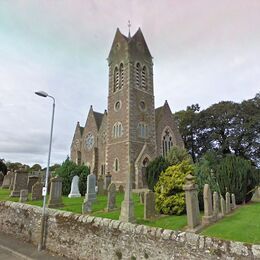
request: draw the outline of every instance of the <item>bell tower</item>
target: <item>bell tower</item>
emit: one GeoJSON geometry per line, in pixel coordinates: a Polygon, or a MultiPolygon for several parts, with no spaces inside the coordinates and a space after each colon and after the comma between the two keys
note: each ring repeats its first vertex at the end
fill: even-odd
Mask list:
{"type": "Polygon", "coordinates": [[[140,28],[131,38],[130,31],[128,37],[125,36],[117,29],[108,59],[109,73],[109,87],[108,102],[107,125],[106,167],[107,171],[111,173],[113,182],[118,185],[125,184],[126,180],[127,172],[131,172],[134,188],[141,188],[145,187],[144,169],[149,161],[153,159],[156,155],[155,116],[154,101],[153,78],[153,66],[152,57],[146,43],[140,28]]]}

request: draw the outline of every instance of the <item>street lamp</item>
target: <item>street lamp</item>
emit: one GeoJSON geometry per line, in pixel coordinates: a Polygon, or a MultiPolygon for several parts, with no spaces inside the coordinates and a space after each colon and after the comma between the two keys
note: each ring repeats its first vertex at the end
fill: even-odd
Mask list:
{"type": "Polygon", "coordinates": [[[41,223],[41,227],[40,242],[38,246],[38,249],[39,251],[43,249],[44,245],[44,235],[46,228],[45,229],[46,223],[46,198],[48,186],[49,168],[50,164],[51,148],[52,144],[53,126],[54,121],[55,103],[55,98],[51,96],[47,93],[43,91],[39,91],[34,93],[37,95],[43,97],[50,97],[53,101],[52,117],[51,124],[51,128],[49,144],[48,158],[47,167],[45,178],[45,186],[44,186],[42,191],[43,197],[43,209],[41,223]]]}

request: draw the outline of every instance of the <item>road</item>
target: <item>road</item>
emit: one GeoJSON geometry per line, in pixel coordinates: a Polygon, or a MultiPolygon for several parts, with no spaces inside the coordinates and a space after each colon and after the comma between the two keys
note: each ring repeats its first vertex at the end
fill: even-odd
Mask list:
{"type": "Polygon", "coordinates": [[[5,234],[0,232],[0,259],[3,260],[23,260],[21,259],[32,260],[36,259],[39,260],[63,260],[68,259],[63,257],[52,255],[51,253],[44,251],[38,252],[37,248],[33,245],[29,243],[27,243],[10,235],[5,234]]]}

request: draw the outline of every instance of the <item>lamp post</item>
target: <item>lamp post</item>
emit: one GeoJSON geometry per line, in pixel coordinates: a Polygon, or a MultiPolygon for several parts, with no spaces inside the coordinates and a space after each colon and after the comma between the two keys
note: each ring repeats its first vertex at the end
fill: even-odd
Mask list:
{"type": "Polygon", "coordinates": [[[53,101],[52,117],[51,124],[51,128],[49,144],[48,157],[47,168],[45,176],[45,186],[44,186],[42,191],[43,197],[43,201],[41,225],[40,241],[38,247],[38,249],[39,251],[43,249],[44,247],[44,235],[46,228],[45,229],[46,223],[46,198],[48,186],[49,168],[50,164],[51,148],[52,144],[53,126],[54,121],[55,103],[55,98],[47,93],[43,91],[39,91],[34,93],[42,97],[50,97],[53,101]]]}

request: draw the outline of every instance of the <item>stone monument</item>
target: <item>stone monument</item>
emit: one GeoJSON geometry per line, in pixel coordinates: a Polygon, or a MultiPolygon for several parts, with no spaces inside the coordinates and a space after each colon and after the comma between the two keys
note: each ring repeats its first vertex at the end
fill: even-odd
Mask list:
{"type": "Polygon", "coordinates": [[[49,198],[47,206],[50,208],[54,208],[61,207],[64,205],[62,201],[62,178],[58,176],[54,176],[56,177],[51,178],[51,185],[49,198]]]}
{"type": "Polygon", "coordinates": [[[39,177],[37,176],[29,176],[28,179],[27,188],[29,193],[33,192],[32,191],[32,186],[38,181],[39,177]]]}
{"type": "Polygon", "coordinates": [[[99,176],[97,183],[98,189],[98,194],[100,195],[104,195],[104,180],[102,176],[99,176]]]}
{"type": "Polygon", "coordinates": [[[96,185],[96,174],[95,176],[92,172],[91,174],[87,176],[87,187],[84,201],[82,207],[82,213],[90,213],[92,209],[91,210],[92,204],[92,203],[96,201],[96,193],[95,189],[96,185]]]}
{"type": "Polygon", "coordinates": [[[149,190],[144,193],[144,219],[146,220],[151,219],[155,217],[155,196],[154,192],[153,192],[149,190]]]}
{"type": "Polygon", "coordinates": [[[231,210],[230,199],[230,193],[228,192],[226,192],[226,214],[229,214],[231,210]]]}
{"type": "Polygon", "coordinates": [[[24,189],[20,191],[20,197],[19,202],[23,203],[27,201],[28,201],[28,190],[26,189],[24,189]]]}
{"type": "Polygon", "coordinates": [[[79,177],[76,175],[75,175],[72,180],[70,194],[67,196],[70,198],[81,197],[81,195],[79,191],[79,177]]]}
{"type": "Polygon", "coordinates": [[[111,183],[111,180],[112,176],[108,171],[106,175],[105,174],[104,183],[104,190],[107,191],[108,187],[111,183]]]}
{"type": "Polygon", "coordinates": [[[32,200],[41,200],[43,198],[42,193],[43,184],[40,182],[40,178],[32,187],[32,200]]]}
{"type": "Polygon", "coordinates": [[[195,177],[189,174],[186,178],[186,182],[184,186],[183,187],[184,192],[185,190],[186,210],[187,214],[188,230],[188,231],[195,232],[199,230],[201,222],[200,219],[199,203],[198,198],[197,190],[197,186],[195,183],[195,177]]]}
{"type": "Polygon", "coordinates": [[[11,181],[11,173],[9,170],[8,173],[4,176],[2,184],[2,189],[8,189],[10,185],[11,181]]]}
{"type": "Polygon", "coordinates": [[[224,217],[226,214],[226,203],[223,197],[221,196],[220,200],[221,212],[222,217],[224,217]]]}
{"type": "Polygon", "coordinates": [[[0,171],[0,185],[1,187],[4,179],[4,175],[2,171],[0,171]]]}
{"type": "Polygon", "coordinates": [[[213,214],[215,219],[217,220],[219,216],[219,197],[218,192],[215,191],[213,194],[213,214]]]}
{"type": "Polygon", "coordinates": [[[113,183],[111,183],[108,187],[108,195],[107,206],[106,211],[113,211],[116,207],[116,185],[113,183]]]}
{"type": "Polygon", "coordinates": [[[205,225],[210,224],[214,219],[213,215],[212,200],[212,195],[210,187],[207,183],[206,185],[205,183],[203,192],[204,208],[204,215],[202,219],[202,223],[205,225]]]}
{"type": "Polygon", "coordinates": [[[124,186],[123,185],[119,185],[118,190],[120,193],[124,193],[124,186]]]}
{"type": "Polygon", "coordinates": [[[236,204],[235,195],[233,192],[231,195],[232,209],[232,210],[236,209],[236,204]]]}
{"type": "Polygon", "coordinates": [[[11,193],[10,197],[20,197],[20,191],[26,189],[27,189],[28,173],[23,171],[21,168],[20,170],[16,171],[15,174],[14,178],[13,189],[11,193]]]}

